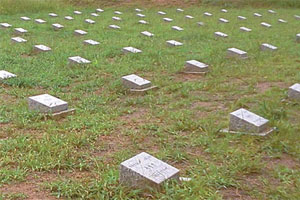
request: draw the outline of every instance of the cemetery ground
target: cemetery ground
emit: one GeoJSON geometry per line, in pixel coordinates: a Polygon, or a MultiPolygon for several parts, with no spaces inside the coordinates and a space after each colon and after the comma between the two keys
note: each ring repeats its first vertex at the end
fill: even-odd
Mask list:
{"type": "Polygon", "coordinates": [[[300,111],[300,103],[287,98],[288,87],[300,81],[300,45],[296,43],[296,34],[300,32],[300,21],[293,16],[300,14],[300,9],[274,9],[278,14],[270,14],[266,8],[228,8],[228,13],[221,12],[222,7],[186,7],[183,12],[176,12],[176,7],[164,8],[142,8],[145,18],[136,17],[135,6],[106,8],[97,18],[90,15],[96,8],[70,7],[31,13],[25,12],[0,16],[0,23],[7,22],[14,27],[0,30],[0,69],[16,74],[16,78],[4,80],[0,87],[0,199],[192,199],[299,199],[300,193],[300,111]],[[119,164],[141,152],[146,152],[179,169],[180,176],[191,178],[188,182],[171,181],[164,184],[161,191],[143,191],[129,188],[119,183],[119,164]],[[220,133],[221,129],[228,127],[229,113],[240,108],[245,108],[269,120],[276,131],[264,137],[238,134],[220,133]],[[60,119],[52,119],[28,109],[27,97],[45,93],[50,94],[68,102],[71,107],[76,109],[76,113],[60,119]],[[151,81],[158,89],[142,94],[132,94],[122,86],[121,77],[129,74],[136,74],[151,81]],[[182,73],[185,62],[194,59],[209,65],[209,73],[203,75],[182,73]],[[248,59],[227,58],[227,49],[233,47],[248,52],[248,59]],[[19,44],[10,42],[14,34],[14,28],[25,28],[29,33],[20,36],[28,41],[19,44]],[[91,60],[89,65],[70,65],[67,57],[78,56],[91,60]],[[140,49],[143,53],[133,54],[124,54],[121,49],[129,46],[140,49]],[[277,51],[260,51],[261,43],[268,43],[278,47],[277,51]],[[38,43],[50,47],[52,51],[38,53],[33,49],[38,43]],[[167,39],[182,42],[183,46],[172,47],[166,44],[167,39]],[[85,39],[93,39],[101,44],[93,46],[82,44],[85,39]],[[80,36],[73,35],[77,28],[86,31],[88,35],[80,36]],[[53,22],[61,24],[65,27],[57,32],[52,27],[53,22]],[[213,34],[217,31],[227,34],[228,38],[218,38],[213,34]],[[142,30],[155,34],[152,38],[141,35],[142,30]],[[46,24],[36,24],[33,19],[44,19],[46,24]],[[240,32],[240,27],[251,28],[251,32],[240,32]],[[261,21],[271,24],[271,28],[260,26],[261,21]],[[119,30],[107,28],[112,24],[120,26],[119,30]],[[22,16],[30,17],[32,21],[21,21],[22,16]],[[112,21],[113,16],[119,16],[123,21],[112,21]],[[95,24],[84,23],[87,18],[94,20],[95,24]],[[172,26],[180,26],[184,31],[173,30],[172,26]],[[220,17],[227,19],[229,23],[218,22],[220,17]],[[73,10],[80,10],[83,15],[74,15],[73,10]],[[146,25],[137,23],[141,19],[150,23],[146,25]],[[164,17],[156,13],[161,10],[167,13],[164,17]],[[213,13],[211,17],[202,16],[204,12],[213,13]],[[69,21],[63,18],[68,15],[75,18],[69,21]],[[163,17],[172,18],[172,22],[163,21],[163,17]],[[58,17],[47,16],[51,12],[57,13],[58,17]],[[239,20],[237,16],[245,16],[248,20],[239,20]],[[113,14],[115,10],[122,11],[122,15],[113,14]],[[278,23],[280,17],[289,23],[278,23]],[[261,18],[252,15],[256,12],[262,14],[261,18]],[[191,15],[195,19],[187,19],[184,15],[191,15]],[[204,22],[204,26],[198,26],[199,21],[204,22]]]}

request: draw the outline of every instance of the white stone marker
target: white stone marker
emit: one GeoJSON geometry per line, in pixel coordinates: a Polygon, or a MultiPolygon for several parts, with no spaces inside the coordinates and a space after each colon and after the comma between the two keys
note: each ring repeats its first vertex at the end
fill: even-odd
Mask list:
{"type": "Polygon", "coordinates": [[[139,20],[139,24],[145,24],[143,25],[148,24],[149,24],[147,21],[143,20],[139,20]]]}
{"type": "Polygon", "coordinates": [[[74,14],[79,15],[81,15],[83,13],[79,11],[74,11],[74,14]]]}
{"type": "Polygon", "coordinates": [[[242,59],[246,59],[248,58],[247,53],[247,52],[241,50],[236,48],[229,48],[227,51],[228,58],[229,57],[236,57],[242,59]]]}
{"type": "Polygon", "coordinates": [[[172,22],[174,20],[170,18],[164,18],[162,19],[166,22],[172,22]]]}
{"type": "Polygon", "coordinates": [[[287,21],[282,19],[278,19],[278,22],[283,23],[287,23],[287,21]]]}
{"type": "Polygon", "coordinates": [[[56,23],[54,24],[52,24],[52,26],[55,30],[59,30],[63,28],[64,28],[64,26],[60,24],[56,23]]]}
{"type": "Polygon", "coordinates": [[[197,22],[198,26],[204,26],[204,22],[197,22]]]}
{"type": "Polygon", "coordinates": [[[42,19],[35,19],[35,22],[39,24],[43,24],[47,22],[46,21],[42,19]]]}
{"type": "Polygon", "coordinates": [[[34,48],[36,52],[47,52],[51,51],[51,48],[44,45],[35,45],[34,48]]]}
{"type": "Polygon", "coordinates": [[[175,30],[179,31],[183,31],[184,29],[178,26],[172,26],[172,29],[175,30]]]}
{"type": "Polygon", "coordinates": [[[179,170],[156,158],[147,153],[143,152],[125,161],[120,164],[120,183],[121,183],[133,188],[147,189],[151,188],[160,189],[161,186],[166,180],[171,179],[179,180],[179,170]]]}
{"type": "Polygon", "coordinates": [[[243,16],[238,16],[238,19],[243,20],[247,20],[247,18],[243,16]]]}
{"type": "Polygon", "coordinates": [[[121,29],[119,26],[115,25],[109,25],[109,28],[116,29],[121,29]]]}
{"type": "Polygon", "coordinates": [[[159,11],[158,14],[161,15],[166,15],[166,13],[162,11],[159,11]]]}
{"type": "Polygon", "coordinates": [[[277,13],[273,10],[268,10],[268,12],[272,14],[276,14],[277,13]]]}
{"type": "Polygon", "coordinates": [[[253,30],[246,27],[240,27],[240,30],[244,32],[251,32],[253,30]]]}
{"type": "Polygon", "coordinates": [[[270,28],[273,26],[265,22],[262,22],[261,24],[263,27],[270,28]]]}
{"type": "Polygon", "coordinates": [[[1,27],[4,28],[8,28],[12,27],[12,25],[7,23],[0,23],[1,27]]]}
{"type": "Polygon", "coordinates": [[[189,15],[186,15],[185,18],[190,19],[194,19],[194,17],[189,15]]]}
{"type": "Polygon", "coordinates": [[[75,30],[74,33],[75,35],[82,36],[87,34],[88,33],[82,30],[75,30]]]}
{"type": "Polygon", "coordinates": [[[264,136],[270,133],[275,129],[269,129],[269,122],[268,120],[253,113],[245,109],[242,108],[230,113],[230,119],[229,130],[226,132],[233,133],[245,133],[253,135],[257,135],[264,136]]]}
{"type": "Polygon", "coordinates": [[[140,13],[139,13],[135,15],[142,18],[143,18],[146,16],[140,13]]]}
{"type": "Polygon", "coordinates": [[[28,41],[20,37],[14,37],[10,39],[12,40],[12,41],[16,43],[24,43],[28,41]]]}
{"type": "Polygon", "coordinates": [[[220,32],[215,32],[215,34],[214,32],[215,36],[225,38],[229,37],[228,36],[227,34],[220,32]]]}
{"type": "Polygon", "coordinates": [[[122,77],[122,82],[125,87],[132,90],[143,90],[151,88],[152,86],[151,82],[138,76],[134,74],[130,74],[132,75],[127,75],[122,77]]]}
{"type": "Polygon", "coordinates": [[[99,17],[100,16],[96,13],[91,13],[91,16],[95,17],[99,17]]]}
{"type": "Polygon", "coordinates": [[[19,18],[22,20],[25,21],[30,21],[31,19],[31,18],[24,16],[19,18]]]}
{"type": "Polygon", "coordinates": [[[299,100],[300,102],[300,84],[298,83],[295,84],[290,87],[289,88],[288,92],[288,96],[290,99],[299,100]]]}
{"type": "Polygon", "coordinates": [[[29,32],[25,29],[21,28],[15,28],[15,33],[18,34],[24,34],[29,32]]]}
{"type": "Polygon", "coordinates": [[[137,53],[141,53],[142,51],[136,48],[132,47],[125,47],[121,50],[125,53],[135,53],[133,54],[137,53]]]}
{"type": "Polygon", "coordinates": [[[226,13],[229,11],[225,9],[222,9],[221,12],[226,13]]]}
{"type": "Polygon", "coordinates": [[[178,12],[184,12],[184,10],[179,8],[175,10],[178,12]]]}
{"type": "Polygon", "coordinates": [[[266,50],[272,51],[276,51],[278,48],[272,45],[265,43],[264,42],[261,46],[261,50],[264,51],[268,51],[266,50]]]}
{"type": "Polygon", "coordinates": [[[142,12],[142,10],[138,8],[136,8],[135,11],[138,12],[142,12]]]}
{"type": "Polygon", "coordinates": [[[169,40],[168,42],[167,40],[167,44],[171,46],[181,46],[184,44],[174,40],[169,40]]]}
{"type": "Polygon", "coordinates": [[[262,17],[262,15],[258,13],[257,13],[252,14],[256,17],[262,17]]]}
{"type": "Polygon", "coordinates": [[[147,31],[143,31],[142,33],[141,31],[141,34],[146,36],[149,37],[153,37],[155,35],[147,31]]]}
{"type": "Polygon", "coordinates": [[[75,56],[73,57],[69,57],[68,59],[70,64],[89,64],[92,62],[88,60],[79,56],[75,56]]]}
{"type": "Polygon", "coordinates": [[[0,70],[0,82],[6,79],[12,78],[16,77],[16,75],[11,73],[4,70],[0,70]]]}
{"type": "Polygon", "coordinates": [[[96,46],[94,45],[99,45],[100,43],[96,41],[92,40],[84,40],[84,42],[82,43],[89,45],[96,46]]]}
{"type": "Polygon", "coordinates": [[[300,16],[299,15],[295,15],[293,16],[297,19],[295,20],[300,20],[300,16]]]}
{"type": "Polygon", "coordinates": [[[28,106],[30,110],[38,111],[38,112],[46,114],[50,114],[54,117],[58,116],[62,116],[68,114],[69,114],[75,111],[74,109],[68,109],[68,103],[62,100],[48,94],[44,94],[40,95],[34,96],[28,98],[28,106]]]}
{"type": "Polygon", "coordinates": [[[114,11],[115,14],[122,15],[123,13],[119,11],[114,11]]]}
{"type": "Polygon", "coordinates": [[[296,35],[296,42],[300,42],[300,33],[296,35]]]}
{"type": "Polygon", "coordinates": [[[49,13],[49,16],[52,17],[57,17],[59,16],[55,13],[49,13]]]}
{"type": "Polygon", "coordinates": [[[224,23],[229,23],[229,20],[223,18],[219,18],[219,22],[224,23]]]}
{"type": "Polygon", "coordinates": [[[89,24],[95,24],[95,21],[90,19],[85,19],[85,22],[89,24]]]}
{"type": "Polygon", "coordinates": [[[70,20],[68,21],[75,19],[73,17],[69,16],[65,16],[65,18],[63,19],[70,20]]]}
{"type": "Polygon", "coordinates": [[[119,17],[113,16],[112,19],[116,21],[120,21],[123,20],[119,17]]]}
{"type": "Polygon", "coordinates": [[[208,65],[205,64],[196,60],[188,60],[190,61],[186,61],[184,72],[187,73],[204,74],[208,72],[208,65]]]}
{"type": "Polygon", "coordinates": [[[96,11],[102,13],[100,12],[104,12],[104,10],[100,8],[96,9],[96,11]]]}
{"type": "Polygon", "coordinates": [[[211,17],[213,15],[211,13],[207,12],[205,12],[204,15],[205,16],[211,17]]]}

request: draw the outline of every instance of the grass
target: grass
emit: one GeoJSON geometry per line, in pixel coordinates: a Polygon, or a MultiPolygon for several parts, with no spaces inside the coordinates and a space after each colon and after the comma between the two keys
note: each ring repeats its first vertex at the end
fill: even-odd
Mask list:
{"type": "Polygon", "coordinates": [[[23,37],[29,41],[25,44],[12,44],[13,29],[0,29],[0,68],[18,74],[17,78],[4,81],[0,89],[0,185],[3,199],[19,199],[34,198],[38,193],[44,197],[52,195],[57,198],[76,199],[223,199],[295,199],[299,198],[300,180],[299,159],[300,103],[287,100],[287,88],[300,80],[299,66],[300,46],[294,42],[300,23],[292,16],[300,12],[296,9],[276,9],[277,15],[269,14],[266,9],[229,9],[229,13],[220,13],[221,7],[195,7],[185,8],[185,13],[177,13],[174,7],[162,9],[175,21],[170,23],[163,22],[161,16],[157,15],[158,8],[145,9],[146,20],[150,22],[149,26],[139,25],[133,7],[107,8],[96,20],[96,25],[89,25],[83,22],[95,8],[75,8],[85,13],[71,22],[64,20],[62,16],[71,15],[75,7],[62,7],[54,11],[60,14],[58,18],[49,18],[47,13],[53,10],[45,7],[38,12],[29,11],[25,13],[8,11],[6,15],[0,15],[0,21],[28,29],[30,33],[23,37]],[[180,169],[183,177],[191,177],[192,181],[179,184],[172,182],[165,184],[161,192],[144,193],[138,190],[132,190],[119,184],[118,168],[120,163],[141,151],[145,151],[180,169]],[[219,130],[228,126],[228,114],[242,106],[270,120],[270,125],[278,127],[278,131],[264,138],[252,136],[223,134],[219,130]],[[70,106],[78,111],[74,114],[58,121],[49,119],[28,110],[26,97],[48,93],[69,102],[70,106]],[[143,95],[130,95],[121,85],[120,76],[134,73],[152,81],[159,89],[143,95]],[[191,76],[180,73],[186,60],[195,59],[210,65],[210,73],[205,76],[191,76]],[[246,60],[226,59],[226,50],[231,46],[247,51],[250,58],[246,60]],[[78,55],[93,61],[89,66],[68,66],[67,57],[78,55]],[[144,51],[138,55],[122,55],[121,48],[131,45],[144,51]],[[34,44],[43,44],[52,48],[53,52],[37,54],[33,53],[34,44]],[[259,45],[265,42],[279,47],[278,52],[260,52],[259,45]],[[25,15],[33,19],[40,18],[47,20],[47,24],[40,25],[33,22],[23,22],[19,18],[25,15]],[[169,48],[165,42],[170,39],[174,39],[184,43],[183,47],[169,48]],[[113,10],[123,11],[123,22],[112,22],[113,10]],[[96,47],[82,45],[83,39],[94,39],[102,44],[96,47]],[[88,36],[77,37],[72,34],[75,29],[88,30],[88,36]],[[214,35],[215,30],[230,34],[228,39],[217,39],[214,35]],[[65,29],[55,32],[50,25],[55,22],[63,24],[65,29]],[[146,38],[139,33],[145,30],[155,33],[154,38],[146,38]],[[240,33],[239,26],[244,26],[254,29],[251,33],[240,33]],[[261,20],[274,25],[270,30],[260,26],[261,20]],[[177,32],[171,29],[172,24],[184,27],[184,32],[177,32]],[[120,25],[122,29],[117,31],[106,28],[111,24],[120,25]],[[230,24],[219,24],[219,16],[230,20],[230,24]],[[212,18],[202,17],[205,10],[214,13],[212,18]],[[248,21],[238,21],[237,15],[247,16],[248,21]],[[263,19],[253,17],[254,11],[263,14],[263,19]],[[278,24],[278,18],[286,19],[289,24],[278,24]],[[206,24],[203,28],[197,26],[196,21],[202,21],[206,24]],[[185,19],[184,14],[195,16],[194,20],[185,19]]]}

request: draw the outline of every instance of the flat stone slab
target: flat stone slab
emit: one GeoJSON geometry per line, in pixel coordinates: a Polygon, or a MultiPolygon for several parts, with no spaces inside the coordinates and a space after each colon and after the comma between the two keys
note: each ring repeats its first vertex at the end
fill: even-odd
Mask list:
{"type": "Polygon", "coordinates": [[[182,46],[183,44],[183,43],[173,40],[168,40],[167,43],[168,45],[173,46],[182,46]]]}
{"type": "Polygon", "coordinates": [[[146,17],[144,16],[146,15],[139,13],[135,15],[142,18],[146,17]]]}
{"type": "Polygon", "coordinates": [[[129,89],[141,90],[143,89],[150,88],[152,85],[153,84],[149,81],[138,76],[134,74],[130,74],[132,75],[123,76],[122,78],[122,82],[125,87],[129,89]]]}
{"type": "Polygon", "coordinates": [[[198,26],[204,26],[204,22],[197,22],[198,26]]]}
{"type": "Polygon", "coordinates": [[[84,40],[84,42],[83,43],[87,45],[90,45],[95,46],[101,44],[98,42],[90,39],[88,40],[84,40]]]}
{"type": "Polygon", "coordinates": [[[296,41],[299,42],[300,42],[300,33],[296,35],[296,41]]]}
{"type": "Polygon", "coordinates": [[[121,50],[125,53],[135,53],[133,54],[137,53],[141,53],[142,51],[136,48],[132,47],[125,47],[121,50]]]}
{"type": "Polygon", "coordinates": [[[74,11],[73,13],[77,15],[81,15],[83,13],[80,11],[74,11]]]}
{"type": "Polygon", "coordinates": [[[229,23],[229,20],[223,18],[219,18],[219,22],[224,23],[229,23]]]}
{"type": "Polygon", "coordinates": [[[214,14],[208,13],[210,12],[206,12],[205,11],[204,16],[210,17],[214,14]]]}
{"type": "Polygon", "coordinates": [[[35,45],[34,48],[36,52],[47,52],[51,51],[51,48],[44,45],[35,45]]]}
{"type": "Polygon", "coordinates": [[[25,29],[21,28],[15,28],[15,33],[18,34],[24,34],[29,32],[25,29]]]}
{"type": "Polygon", "coordinates": [[[264,43],[261,45],[261,50],[264,51],[276,51],[278,48],[270,44],[264,43]]]}
{"type": "Polygon", "coordinates": [[[100,8],[96,9],[96,11],[100,13],[103,12],[104,12],[104,10],[100,8]]]}
{"type": "Polygon", "coordinates": [[[300,20],[300,16],[298,15],[294,15],[294,16],[296,20],[300,20]]]}
{"type": "Polygon", "coordinates": [[[277,13],[273,10],[268,10],[268,12],[272,14],[276,14],[277,13]]]}
{"type": "Polygon", "coordinates": [[[183,31],[184,29],[178,26],[172,26],[172,29],[178,31],[183,31]]]}
{"type": "Polygon", "coordinates": [[[30,110],[33,110],[38,111],[42,113],[55,113],[64,111],[68,110],[68,103],[62,100],[48,94],[44,94],[40,95],[34,96],[28,98],[28,105],[30,110]]]}
{"type": "Polygon", "coordinates": [[[238,16],[238,19],[241,20],[247,20],[247,18],[243,16],[238,16]]]}
{"type": "Polygon", "coordinates": [[[0,26],[3,28],[8,28],[12,27],[12,25],[7,23],[0,23],[0,26]]]}
{"type": "Polygon", "coordinates": [[[154,35],[154,34],[147,31],[144,31],[140,33],[143,35],[149,37],[153,37],[154,35]]]}
{"type": "Polygon", "coordinates": [[[229,57],[236,57],[242,59],[247,59],[248,57],[247,52],[241,50],[236,48],[229,48],[227,51],[228,58],[229,57]]]}
{"type": "Polygon", "coordinates": [[[63,28],[64,28],[64,26],[60,24],[56,23],[54,24],[52,24],[52,26],[55,30],[59,30],[63,28]]]}
{"type": "Polygon", "coordinates": [[[0,82],[6,79],[12,78],[16,77],[16,75],[12,73],[8,72],[4,70],[0,70],[0,82]]]}
{"type": "Polygon", "coordinates": [[[64,19],[68,20],[71,21],[69,20],[74,20],[74,18],[70,16],[65,16],[64,19]]]}
{"type": "Polygon", "coordinates": [[[82,36],[87,34],[87,32],[82,30],[75,30],[74,33],[75,35],[82,36]]]}
{"type": "Polygon", "coordinates": [[[90,19],[85,19],[85,22],[89,24],[95,24],[95,21],[90,19]]]}
{"type": "Polygon", "coordinates": [[[141,12],[144,11],[138,8],[136,8],[135,11],[137,12],[141,12]]]}
{"type": "Polygon", "coordinates": [[[223,38],[227,38],[229,36],[227,34],[220,32],[215,32],[215,34],[214,32],[215,36],[223,38]]]}
{"type": "Polygon", "coordinates": [[[143,20],[139,20],[139,24],[145,24],[143,25],[148,24],[149,24],[147,21],[143,20]]]}
{"type": "Polygon", "coordinates": [[[273,26],[265,22],[262,22],[261,24],[263,27],[270,28],[273,26]]]}
{"type": "Polygon", "coordinates": [[[189,15],[186,15],[185,18],[188,19],[194,19],[194,17],[189,15]]]}
{"type": "Polygon", "coordinates": [[[228,13],[228,10],[224,9],[221,9],[221,12],[226,13],[228,13]]]}
{"type": "Polygon", "coordinates": [[[164,18],[162,19],[166,22],[172,22],[174,20],[170,18],[164,18]]]}
{"type": "Polygon", "coordinates": [[[10,39],[12,40],[11,41],[15,42],[16,43],[24,43],[28,41],[20,37],[14,37],[10,39]]]}
{"type": "Polygon", "coordinates": [[[31,19],[31,18],[24,16],[19,18],[22,20],[25,21],[30,21],[31,19]]]}
{"type": "Polygon", "coordinates": [[[278,22],[283,23],[287,23],[287,21],[282,19],[278,19],[278,22]]]}
{"type": "Polygon", "coordinates": [[[100,16],[96,13],[91,13],[91,16],[95,17],[99,17],[100,16]]]}
{"type": "Polygon", "coordinates": [[[200,74],[204,74],[208,72],[209,70],[209,66],[207,64],[200,62],[196,60],[188,60],[190,61],[186,61],[184,72],[185,73],[200,74]]]}
{"type": "Polygon", "coordinates": [[[47,22],[46,21],[42,19],[35,19],[35,22],[39,24],[43,24],[47,22]]]}
{"type": "Polygon", "coordinates": [[[230,113],[230,118],[229,131],[243,132],[248,133],[261,133],[267,131],[269,128],[268,124],[269,122],[268,120],[253,113],[245,109],[242,108],[230,113]]]}
{"type": "Polygon", "coordinates": [[[112,19],[116,21],[120,21],[123,20],[119,17],[113,16],[112,19]]]}
{"type": "Polygon", "coordinates": [[[184,10],[180,8],[176,9],[177,12],[184,12],[184,10]]]}
{"type": "Polygon", "coordinates": [[[52,17],[57,17],[59,16],[55,13],[49,13],[49,16],[52,17]]]}
{"type": "Polygon", "coordinates": [[[275,127],[271,128],[270,128],[265,131],[264,131],[260,133],[251,133],[239,131],[230,131],[229,129],[225,129],[219,131],[225,133],[238,134],[244,134],[256,136],[264,136],[268,135],[278,129],[275,127]]]}
{"type": "Polygon", "coordinates": [[[240,30],[244,32],[251,32],[252,30],[252,29],[245,27],[240,27],[240,30]]]}
{"type": "Polygon", "coordinates": [[[290,87],[289,88],[288,92],[288,96],[291,100],[292,99],[300,101],[300,84],[298,83],[295,84],[290,87]]]}
{"type": "Polygon", "coordinates": [[[143,152],[125,161],[120,164],[120,183],[134,188],[147,189],[152,188],[159,189],[162,184],[167,180],[172,179],[179,180],[179,173],[180,171],[176,168],[154,157],[147,153],[143,152]]]}
{"type": "Polygon", "coordinates": [[[119,11],[114,11],[115,14],[122,15],[123,13],[119,11]]]}
{"type": "Polygon", "coordinates": [[[262,15],[258,13],[257,13],[252,14],[256,17],[262,17],[262,15]]]}
{"type": "Polygon", "coordinates": [[[69,57],[68,59],[70,64],[89,64],[92,62],[88,60],[79,56],[75,56],[73,57],[69,57]]]}
{"type": "Polygon", "coordinates": [[[161,15],[166,15],[166,13],[162,11],[158,11],[158,14],[161,15]]]}
{"type": "Polygon", "coordinates": [[[109,25],[109,28],[116,29],[121,29],[119,26],[115,25],[109,25]]]}

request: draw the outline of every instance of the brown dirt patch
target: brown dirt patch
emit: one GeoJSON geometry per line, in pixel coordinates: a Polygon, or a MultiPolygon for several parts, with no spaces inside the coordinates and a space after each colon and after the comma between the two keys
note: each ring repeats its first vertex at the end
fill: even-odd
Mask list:
{"type": "Polygon", "coordinates": [[[262,93],[272,88],[272,87],[287,88],[287,84],[284,82],[259,82],[261,83],[257,83],[256,88],[256,90],[260,93],[262,93]]]}
{"type": "Polygon", "coordinates": [[[234,200],[252,200],[251,196],[250,196],[244,191],[234,187],[230,187],[225,189],[220,190],[221,196],[222,194],[223,199],[234,200]]]}
{"type": "Polygon", "coordinates": [[[291,169],[299,169],[300,167],[300,162],[295,159],[291,156],[288,154],[284,153],[278,158],[274,158],[266,157],[264,158],[267,164],[267,168],[272,169],[273,169],[279,166],[283,166],[287,167],[291,169]]]}

